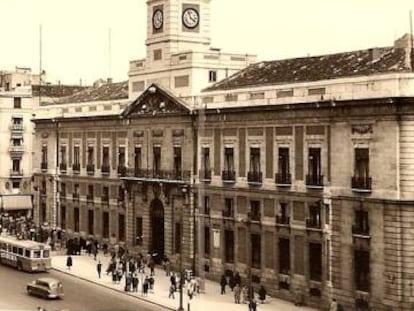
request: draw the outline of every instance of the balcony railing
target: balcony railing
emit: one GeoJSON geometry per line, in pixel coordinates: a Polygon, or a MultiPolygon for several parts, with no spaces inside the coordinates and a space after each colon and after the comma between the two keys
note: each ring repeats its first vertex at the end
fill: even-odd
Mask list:
{"type": "Polygon", "coordinates": [[[89,194],[87,194],[86,197],[87,203],[93,204],[94,200],[94,199],[93,195],[89,194]]]}
{"type": "Polygon", "coordinates": [[[290,186],[291,184],[291,174],[283,173],[276,173],[275,176],[275,183],[279,186],[290,186]]]}
{"type": "Polygon", "coordinates": [[[279,225],[289,225],[290,223],[290,217],[289,217],[282,215],[276,215],[276,224],[279,225]]]}
{"type": "Polygon", "coordinates": [[[370,231],[369,226],[365,226],[365,227],[358,225],[352,225],[352,233],[353,235],[357,235],[361,236],[370,237],[370,231]]]}
{"type": "Polygon", "coordinates": [[[223,182],[235,182],[236,180],[236,175],[234,170],[223,170],[222,173],[222,178],[223,182]]]}
{"type": "Polygon", "coordinates": [[[121,166],[118,166],[117,170],[118,176],[124,177],[125,175],[126,177],[127,168],[123,165],[119,165],[121,166]]]}
{"type": "Polygon", "coordinates": [[[67,164],[65,163],[60,163],[59,166],[60,171],[63,173],[65,173],[67,170],[67,164]]]}
{"type": "Polygon", "coordinates": [[[104,205],[109,205],[109,197],[107,196],[102,196],[101,199],[101,204],[104,205]]]}
{"type": "Polygon", "coordinates": [[[358,190],[367,191],[371,191],[372,187],[372,181],[371,177],[359,177],[353,176],[351,179],[351,185],[352,189],[358,191],[358,190]]]}
{"type": "Polygon", "coordinates": [[[73,173],[78,173],[76,174],[80,173],[80,163],[74,163],[72,166],[73,173]]]}
{"type": "Polygon", "coordinates": [[[11,136],[17,138],[17,137],[21,137],[23,136],[24,128],[22,124],[13,124],[10,126],[11,132],[11,136]]]}
{"type": "Polygon", "coordinates": [[[101,173],[104,175],[109,175],[110,173],[110,166],[108,165],[102,165],[101,168],[101,173]]]}
{"type": "Polygon", "coordinates": [[[323,175],[316,175],[310,174],[312,175],[306,175],[306,186],[311,187],[323,187],[323,175]]]}
{"type": "Polygon", "coordinates": [[[24,151],[24,146],[22,145],[13,145],[9,147],[9,151],[12,153],[23,153],[24,151]]]}
{"type": "Polygon", "coordinates": [[[248,183],[253,184],[261,184],[262,182],[262,172],[256,171],[249,171],[248,174],[247,179],[248,183]]]}
{"type": "Polygon", "coordinates": [[[250,213],[250,220],[254,222],[260,222],[261,220],[261,213],[259,212],[257,213],[250,213]]]}
{"type": "Polygon", "coordinates": [[[21,169],[16,169],[18,170],[11,169],[10,172],[10,177],[23,177],[23,170],[21,169]]]}
{"type": "Polygon", "coordinates": [[[87,164],[86,168],[88,176],[89,175],[94,175],[95,168],[94,164],[87,164]]]}
{"type": "Polygon", "coordinates": [[[78,194],[80,193],[73,193],[72,196],[73,200],[79,200],[80,195],[78,194]]]}
{"type": "Polygon", "coordinates": [[[59,194],[60,200],[62,201],[66,201],[66,192],[64,192],[60,191],[59,194]]]}
{"type": "Polygon", "coordinates": [[[46,171],[48,169],[48,165],[47,162],[41,162],[41,169],[42,171],[46,171]]]}
{"type": "Polygon", "coordinates": [[[316,218],[307,218],[306,221],[306,228],[309,229],[317,229],[321,230],[321,224],[320,217],[316,218]]]}
{"type": "Polygon", "coordinates": [[[199,173],[199,179],[203,181],[211,181],[211,170],[200,170],[199,173]]]}
{"type": "Polygon", "coordinates": [[[225,218],[232,218],[233,220],[234,216],[234,211],[232,210],[222,210],[222,217],[225,218]]]}
{"type": "Polygon", "coordinates": [[[141,169],[137,169],[131,168],[133,169],[127,169],[127,176],[130,177],[134,177],[144,179],[157,179],[170,180],[189,181],[191,178],[191,172],[188,170],[177,171],[173,170],[161,170],[141,169]]]}

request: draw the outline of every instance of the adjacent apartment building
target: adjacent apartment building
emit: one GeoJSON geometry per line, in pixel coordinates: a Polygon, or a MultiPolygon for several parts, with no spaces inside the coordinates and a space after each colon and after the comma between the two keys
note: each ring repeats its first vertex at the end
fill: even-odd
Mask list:
{"type": "Polygon", "coordinates": [[[412,257],[414,249],[411,244],[414,195],[413,175],[414,81],[411,36],[405,35],[391,46],[319,56],[254,63],[222,80],[225,69],[216,66],[204,35],[208,30],[208,1],[148,1],[148,20],[147,59],[131,62],[127,94],[116,93],[114,83],[96,92],[107,95],[73,98],[38,109],[35,119],[34,182],[40,191],[35,192],[35,217],[66,229],[70,236],[94,237],[104,243],[125,243],[132,252],[150,252],[169,257],[175,266],[182,259],[184,266],[207,278],[218,279],[224,273],[239,272],[244,282],[265,286],[270,294],[292,301],[296,292],[301,292],[310,305],[323,307],[334,297],[347,309],[412,310],[414,306],[412,257]],[[210,82],[210,71],[217,71],[221,81],[210,82]]]}

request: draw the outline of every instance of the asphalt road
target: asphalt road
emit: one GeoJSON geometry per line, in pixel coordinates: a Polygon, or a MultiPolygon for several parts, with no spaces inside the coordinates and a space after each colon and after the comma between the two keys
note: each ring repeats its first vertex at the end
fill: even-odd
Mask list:
{"type": "Polygon", "coordinates": [[[117,310],[152,311],[165,311],[165,309],[159,307],[129,296],[67,275],[53,270],[46,273],[32,273],[21,272],[9,267],[0,265],[0,310],[36,310],[39,305],[48,311],[61,310],[109,310],[113,311],[117,310]],[[65,295],[63,299],[57,300],[49,300],[27,295],[26,290],[26,283],[42,276],[58,278],[63,284],[65,295]]]}

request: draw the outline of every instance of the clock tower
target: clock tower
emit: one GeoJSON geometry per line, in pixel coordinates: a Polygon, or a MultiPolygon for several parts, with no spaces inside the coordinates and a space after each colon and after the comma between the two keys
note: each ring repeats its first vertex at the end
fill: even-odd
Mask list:
{"type": "Polygon", "coordinates": [[[210,45],[210,0],[147,0],[147,38],[146,42],[147,50],[147,62],[153,60],[169,62],[172,54],[183,51],[204,51],[209,49],[210,45]]]}

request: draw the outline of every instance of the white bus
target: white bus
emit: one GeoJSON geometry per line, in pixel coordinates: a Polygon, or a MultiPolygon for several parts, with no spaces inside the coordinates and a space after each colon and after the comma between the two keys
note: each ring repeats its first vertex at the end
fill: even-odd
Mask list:
{"type": "Polygon", "coordinates": [[[17,268],[18,270],[31,272],[38,271],[46,271],[51,268],[51,249],[49,245],[29,240],[19,240],[12,236],[0,236],[0,263],[17,268]]]}

